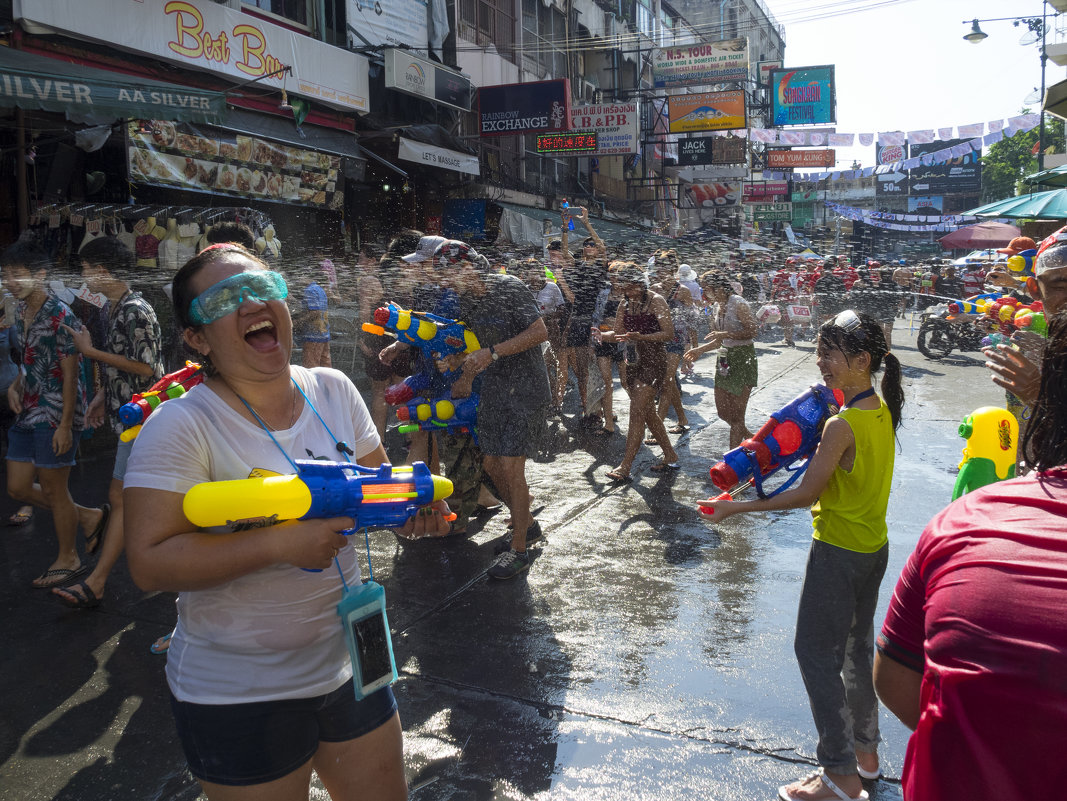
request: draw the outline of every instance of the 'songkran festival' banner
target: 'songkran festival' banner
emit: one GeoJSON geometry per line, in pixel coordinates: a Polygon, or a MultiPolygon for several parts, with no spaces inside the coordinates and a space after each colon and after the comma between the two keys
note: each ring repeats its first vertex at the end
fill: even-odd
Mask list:
{"type": "Polygon", "coordinates": [[[835,69],[833,65],[797,68],[784,68],[771,71],[771,103],[773,124],[777,126],[823,124],[836,122],[835,69]]]}

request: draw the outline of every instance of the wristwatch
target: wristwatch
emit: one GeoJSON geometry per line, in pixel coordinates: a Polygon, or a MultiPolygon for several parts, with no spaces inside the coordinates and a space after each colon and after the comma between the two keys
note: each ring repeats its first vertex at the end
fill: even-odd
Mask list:
{"type": "Polygon", "coordinates": [[[491,355],[493,361],[499,360],[500,356],[495,350],[495,346],[490,346],[489,351],[491,355]]]}

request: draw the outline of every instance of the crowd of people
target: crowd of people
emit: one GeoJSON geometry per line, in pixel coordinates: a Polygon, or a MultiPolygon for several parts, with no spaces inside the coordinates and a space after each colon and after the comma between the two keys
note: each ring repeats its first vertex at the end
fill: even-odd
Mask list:
{"type": "MultiPolygon", "coordinates": [[[[714,523],[740,513],[811,506],[814,532],[799,608],[795,648],[817,729],[819,773],[779,790],[784,801],[867,798],[861,781],[880,776],[877,691],[891,711],[915,731],[904,772],[905,798],[943,797],[962,777],[930,766],[964,730],[973,753],[1049,754],[1067,707],[1059,676],[1067,660],[1067,639],[1060,623],[1027,609],[1030,590],[1038,586],[1048,608],[1058,608],[1067,577],[1059,531],[1067,514],[1062,385],[1067,323],[1067,232],[1044,241],[1025,291],[1042,300],[1053,322],[1048,352],[1023,354],[1007,345],[986,351],[994,377],[1031,411],[1023,454],[1031,476],[970,494],[931,523],[901,577],[875,653],[874,615],[888,554],[887,508],[904,395],[891,337],[894,318],[925,297],[964,297],[974,280],[949,268],[786,258],[780,270],[721,263],[699,272],[668,248],[648,256],[610,252],[583,208],[571,207],[544,259],[496,252],[412,230],[398,233],[381,252],[366,246],[349,272],[325,258],[292,270],[262,261],[240,225],[216,225],[212,241],[173,276],[166,316],[145,301],[132,252],[111,236],[88,242],[76,256],[85,287],[103,300],[75,312],[53,292],[51,258],[31,242],[19,241],[0,254],[3,286],[17,302],[2,324],[14,353],[7,394],[7,491],[17,502],[52,512],[57,555],[33,583],[75,609],[100,606],[109,575],[125,548],[133,579],[144,589],[178,593],[178,623],[164,643],[171,705],[190,768],[209,798],[303,797],[315,769],[332,797],[404,798],[402,730],[389,686],[361,697],[335,606],[361,579],[346,517],[302,520],[279,530],[268,515],[201,530],[188,521],[182,499],[197,483],[299,472],[298,459],[340,460],[374,468],[386,463],[387,390],[415,373],[431,373],[454,404],[477,398],[475,425],[411,432],[404,444],[409,461],[421,460],[453,480],[453,497],[422,509],[395,533],[400,538],[463,536],[476,508],[503,502],[511,520],[485,573],[494,580],[513,579],[531,566],[528,547],[544,535],[532,511],[526,461],[538,455],[549,417],[563,415],[574,374],[575,433],[609,438],[627,426],[622,459],[604,478],[624,485],[643,444],[663,451],[652,472],[676,471],[681,461],[671,437],[690,430],[680,385],[696,360],[714,352],[714,399],[732,449],[753,436],[745,420],[749,395],[759,382],[756,343],[780,326],[785,346],[810,329],[822,382],[843,395],[800,484],[767,500],[706,502],[702,515],[714,523]],[[361,323],[386,302],[466,323],[480,347],[436,359],[380,333],[359,334],[369,400],[331,363],[329,310],[353,289],[361,323]],[[136,437],[118,437],[107,503],[98,508],[78,505],[67,486],[79,441],[90,429],[124,430],[117,410],[188,356],[203,365],[205,379],[180,401],[160,405],[136,437]],[[960,571],[995,648],[986,648],[974,631],[945,623],[960,612],[944,570],[960,571]],[[1028,695],[1035,681],[1057,699],[1031,737],[1016,736],[1037,711],[1028,695]],[[630,404],[620,421],[612,400],[616,372],[630,404]],[[1029,664],[1019,661],[1018,619],[1025,619],[1029,664]],[[598,399],[589,389],[594,362],[606,388],[598,399]],[[1022,503],[1040,509],[1031,520],[1006,512],[1022,503]],[[988,710],[975,713],[975,692],[997,699],[988,710]],[[185,350],[180,358],[164,345],[176,331],[185,350]],[[585,230],[574,253],[569,222],[585,230]],[[987,576],[997,558],[1012,569],[987,576]],[[973,556],[960,544],[984,543],[973,556]]],[[[992,768],[971,766],[967,780],[974,796],[993,786],[1006,799],[1041,796],[1039,783],[1015,774],[1010,788],[992,768]]]]}

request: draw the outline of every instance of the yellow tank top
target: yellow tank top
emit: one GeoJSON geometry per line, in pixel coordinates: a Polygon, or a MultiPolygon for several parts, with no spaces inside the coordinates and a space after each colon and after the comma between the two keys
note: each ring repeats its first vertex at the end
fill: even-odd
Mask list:
{"type": "Polygon", "coordinates": [[[850,424],[855,440],[855,460],[851,471],[846,471],[839,466],[834,471],[828,484],[812,508],[815,539],[855,552],[874,553],[888,542],[886,516],[894,462],[895,444],[891,413],[882,400],[878,410],[846,409],[836,415],[850,424]]]}

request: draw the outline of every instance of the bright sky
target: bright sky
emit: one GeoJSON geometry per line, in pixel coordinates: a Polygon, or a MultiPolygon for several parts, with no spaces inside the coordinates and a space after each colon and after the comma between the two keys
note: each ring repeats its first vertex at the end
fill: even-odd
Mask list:
{"type": "MultiPolygon", "coordinates": [[[[1019,114],[1026,96],[1040,85],[1040,46],[1018,44],[1026,30],[1007,21],[979,23],[988,38],[975,46],[962,38],[970,29],[970,20],[1042,14],[1041,0],[909,0],[888,3],[882,8],[818,20],[802,21],[835,4],[822,0],[764,0],[786,30],[785,67],[836,64],[838,132],[855,133],[936,128],[1003,119],[1019,114]]],[[[848,168],[855,158],[864,166],[874,166],[874,147],[837,150],[837,168],[848,168]]],[[[1048,61],[1045,84],[1051,85],[1067,77],[1067,69],[1048,61]]],[[[1053,20],[1054,9],[1049,5],[1050,31],[1067,24],[1067,15],[1053,20]]],[[[838,6],[874,5],[878,0],[848,3],[838,2],[838,6]]]]}

